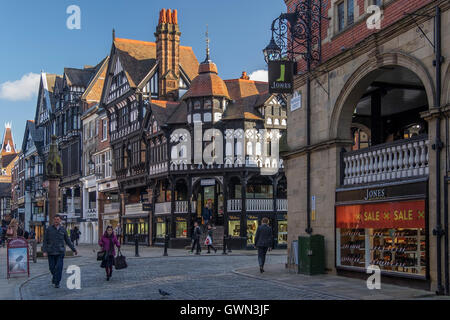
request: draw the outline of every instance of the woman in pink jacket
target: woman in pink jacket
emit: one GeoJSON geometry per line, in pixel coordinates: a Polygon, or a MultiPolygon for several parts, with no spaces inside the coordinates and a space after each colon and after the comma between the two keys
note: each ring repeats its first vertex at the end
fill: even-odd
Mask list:
{"type": "Polygon", "coordinates": [[[100,267],[105,268],[107,277],[106,279],[108,282],[112,275],[112,268],[114,263],[115,251],[115,246],[120,249],[120,244],[117,239],[116,235],[114,233],[112,226],[108,226],[105,232],[101,238],[98,242],[105,254],[100,267]]]}

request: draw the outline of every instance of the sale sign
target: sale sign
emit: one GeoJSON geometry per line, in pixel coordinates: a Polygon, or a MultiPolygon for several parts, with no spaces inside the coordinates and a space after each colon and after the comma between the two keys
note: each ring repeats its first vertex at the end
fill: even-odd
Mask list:
{"type": "Polygon", "coordinates": [[[386,228],[425,228],[425,200],[416,200],[412,201],[389,202],[355,205],[336,206],[336,228],[342,228],[360,229],[371,228],[377,229],[386,228]]]}

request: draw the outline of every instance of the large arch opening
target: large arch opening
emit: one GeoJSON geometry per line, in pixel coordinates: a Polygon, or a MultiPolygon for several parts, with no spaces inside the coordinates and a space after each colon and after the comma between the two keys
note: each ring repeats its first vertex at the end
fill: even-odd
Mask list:
{"type": "Polygon", "coordinates": [[[421,117],[421,113],[427,111],[430,107],[429,90],[417,74],[404,66],[396,65],[387,65],[375,69],[359,77],[358,81],[350,88],[341,106],[340,113],[336,127],[336,136],[353,142],[347,147],[342,159],[343,165],[340,184],[345,186],[363,184],[424,176],[428,174],[428,123],[421,117]]]}

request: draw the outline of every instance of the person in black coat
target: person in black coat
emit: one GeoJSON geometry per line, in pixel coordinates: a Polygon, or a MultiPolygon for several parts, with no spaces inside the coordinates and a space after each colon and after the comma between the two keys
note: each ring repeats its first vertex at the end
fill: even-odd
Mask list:
{"type": "Polygon", "coordinates": [[[273,236],[272,232],[272,228],[268,226],[268,222],[269,222],[268,218],[262,218],[262,225],[258,227],[255,238],[255,245],[258,250],[258,260],[260,268],[260,272],[263,273],[264,269],[265,259],[267,251],[272,247],[273,236]]]}
{"type": "Polygon", "coordinates": [[[194,248],[195,246],[196,248],[196,255],[199,255],[201,250],[200,245],[200,239],[201,231],[199,225],[199,224],[196,220],[194,223],[194,229],[192,235],[193,242],[191,250],[191,254],[193,252],[194,248]]]}

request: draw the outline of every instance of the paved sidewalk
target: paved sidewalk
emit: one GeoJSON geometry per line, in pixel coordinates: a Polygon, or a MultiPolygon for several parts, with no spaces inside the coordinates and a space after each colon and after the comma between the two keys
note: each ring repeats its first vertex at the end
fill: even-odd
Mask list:
{"type": "MultiPolygon", "coordinates": [[[[28,281],[38,277],[49,273],[48,266],[48,262],[46,258],[38,258],[37,263],[33,263],[30,259],[30,279],[25,275],[15,275],[7,280],[6,265],[6,248],[0,248],[0,300],[20,300],[20,295],[19,288],[28,281]]],[[[96,258],[99,245],[86,245],[80,244],[77,248],[78,252],[78,256],[66,256],[64,263],[65,269],[69,264],[74,264],[81,266],[97,263],[96,258]]],[[[122,254],[131,259],[159,258],[163,256],[164,248],[160,247],[151,247],[143,246],[139,247],[139,257],[135,257],[135,246],[124,245],[121,250],[122,254]]],[[[183,249],[168,249],[168,257],[188,257],[194,255],[183,249]]],[[[227,256],[245,256],[258,254],[256,250],[234,250],[227,256]]],[[[222,251],[217,251],[217,253],[206,254],[206,251],[202,251],[202,256],[222,256],[222,251]]],[[[275,250],[271,253],[282,256],[286,254],[286,250],[275,250]]],[[[38,245],[38,253],[42,247],[38,245]]],[[[67,248],[69,252],[71,250],[67,248]]]]}
{"type": "Polygon", "coordinates": [[[284,264],[274,264],[265,266],[265,271],[262,275],[257,268],[252,268],[240,269],[233,271],[237,274],[260,280],[264,280],[283,285],[288,287],[320,292],[357,300],[409,300],[414,299],[429,300],[450,300],[449,296],[435,296],[434,292],[381,283],[381,290],[369,290],[366,285],[366,281],[364,280],[326,274],[311,276],[298,274],[294,271],[286,269],[284,264]]]}

